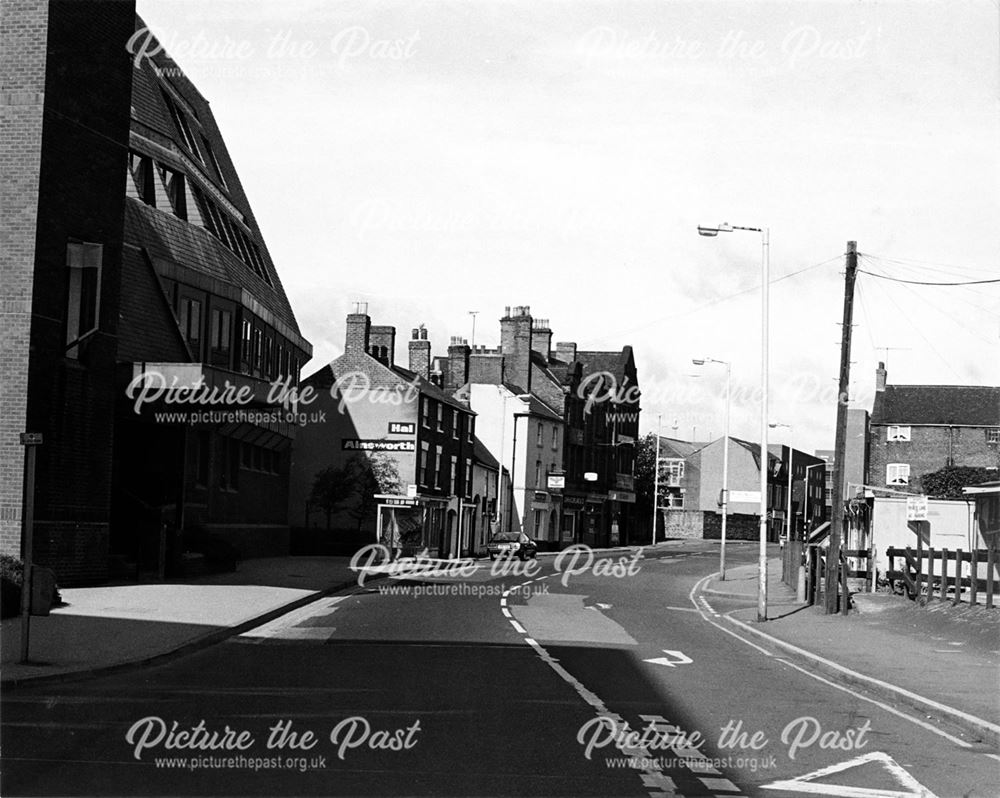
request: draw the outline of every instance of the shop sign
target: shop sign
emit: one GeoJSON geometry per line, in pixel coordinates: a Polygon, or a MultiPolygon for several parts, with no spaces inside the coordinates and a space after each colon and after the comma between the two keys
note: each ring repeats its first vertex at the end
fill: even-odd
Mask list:
{"type": "Polygon", "coordinates": [[[628,503],[635,503],[636,499],[636,496],[634,492],[613,490],[608,492],[608,497],[610,500],[628,503]]]}
{"type": "Polygon", "coordinates": [[[342,450],[349,451],[388,451],[413,452],[416,450],[415,441],[409,440],[398,441],[380,440],[346,439],[342,439],[342,450]]]}
{"type": "Polygon", "coordinates": [[[414,435],[416,431],[415,424],[414,422],[388,422],[388,432],[391,434],[399,434],[414,435]]]}
{"type": "Polygon", "coordinates": [[[387,496],[385,497],[381,497],[380,502],[381,504],[389,506],[397,506],[414,507],[419,506],[420,502],[419,499],[399,496],[387,496]]]}

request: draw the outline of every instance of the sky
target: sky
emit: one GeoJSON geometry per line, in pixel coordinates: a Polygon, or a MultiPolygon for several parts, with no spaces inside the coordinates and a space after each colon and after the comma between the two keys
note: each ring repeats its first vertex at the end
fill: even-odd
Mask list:
{"type": "Polygon", "coordinates": [[[732,364],[731,435],[760,439],[762,245],[760,233],[735,232],[700,238],[696,226],[728,224],[769,229],[769,416],[772,439],[806,451],[833,448],[847,241],[857,241],[860,268],[854,300],[851,405],[871,410],[877,361],[887,362],[889,384],[1000,385],[1000,284],[918,286],[873,275],[934,284],[1000,279],[1000,6],[996,0],[945,2],[567,2],[368,2],[138,0],[137,11],[210,102],[304,336],[315,346],[307,374],[342,353],[345,316],[362,300],[374,322],[397,327],[397,358],[405,362],[409,329],[424,323],[437,355],[458,335],[495,347],[505,305],[527,305],[554,328],[553,341],[575,341],[581,349],[634,349],[643,397],[641,429],[689,440],[720,437],[725,423],[725,366],[692,366],[692,358],[712,358],[732,364]]]}

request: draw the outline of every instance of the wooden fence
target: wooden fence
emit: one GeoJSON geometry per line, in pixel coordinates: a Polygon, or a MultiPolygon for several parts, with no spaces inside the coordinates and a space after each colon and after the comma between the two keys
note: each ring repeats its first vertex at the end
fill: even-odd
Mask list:
{"type": "Polygon", "coordinates": [[[965,551],[961,550],[901,548],[889,548],[886,552],[890,567],[886,574],[894,589],[901,584],[910,598],[925,603],[933,599],[936,589],[940,602],[947,602],[950,589],[952,604],[959,604],[963,599],[963,589],[968,589],[968,600],[971,605],[977,605],[980,591],[984,593],[985,607],[993,607],[999,580],[993,578],[1000,563],[996,549],[965,551]],[[983,579],[979,573],[980,564],[986,564],[986,575],[983,579]],[[970,563],[968,575],[962,575],[963,563],[970,563]],[[898,558],[901,567],[896,568],[898,558]]]}

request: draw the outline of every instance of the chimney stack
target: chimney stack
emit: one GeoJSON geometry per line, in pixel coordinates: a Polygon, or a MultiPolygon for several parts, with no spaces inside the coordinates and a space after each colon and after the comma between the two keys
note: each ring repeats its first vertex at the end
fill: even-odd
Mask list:
{"type": "Polygon", "coordinates": [[[448,351],[448,361],[447,378],[445,382],[445,390],[451,391],[456,390],[468,382],[470,356],[471,350],[465,338],[452,336],[448,351]]]}
{"type": "Polygon", "coordinates": [[[408,343],[409,357],[409,369],[424,379],[430,379],[430,365],[431,359],[430,354],[431,346],[427,336],[427,331],[422,324],[420,327],[412,329],[411,339],[408,343]]]}
{"type": "Polygon", "coordinates": [[[369,336],[369,353],[385,365],[392,367],[394,363],[394,356],[396,329],[391,326],[371,326],[369,336]]]}
{"type": "Polygon", "coordinates": [[[548,361],[551,354],[551,349],[552,331],[550,327],[548,319],[535,319],[533,323],[532,334],[532,349],[540,354],[548,361]]]}
{"type": "Polygon", "coordinates": [[[371,324],[370,318],[367,314],[367,303],[356,303],[355,312],[348,315],[346,321],[345,353],[369,353],[369,344],[371,324]]]}
{"type": "Polygon", "coordinates": [[[558,359],[567,363],[571,363],[576,360],[577,344],[574,342],[556,342],[556,351],[558,359]]]}
{"type": "Polygon", "coordinates": [[[879,362],[876,371],[876,384],[875,388],[876,392],[884,392],[887,384],[887,373],[884,362],[879,362]]]}
{"type": "Polygon", "coordinates": [[[501,352],[504,356],[505,363],[506,379],[522,390],[530,392],[531,384],[532,318],[530,314],[530,306],[507,306],[505,317],[501,319],[501,352]]]}

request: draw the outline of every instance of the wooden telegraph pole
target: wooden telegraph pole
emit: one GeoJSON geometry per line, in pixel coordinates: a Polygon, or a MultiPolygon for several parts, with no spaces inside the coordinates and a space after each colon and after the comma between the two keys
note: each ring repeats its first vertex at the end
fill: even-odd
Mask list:
{"type": "MultiPolygon", "coordinates": [[[[845,291],[843,313],[840,367],[839,377],[834,457],[832,514],[825,586],[825,614],[833,614],[837,612],[838,596],[840,592],[840,556],[844,518],[845,468],[845,459],[850,373],[850,361],[854,289],[857,265],[856,241],[847,241],[845,291]]],[[[848,610],[845,599],[842,610],[845,615],[848,610]]]]}

